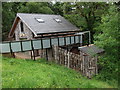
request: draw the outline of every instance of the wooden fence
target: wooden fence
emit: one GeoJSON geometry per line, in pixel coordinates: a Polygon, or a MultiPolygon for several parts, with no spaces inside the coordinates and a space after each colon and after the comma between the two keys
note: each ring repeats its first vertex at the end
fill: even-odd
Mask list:
{"type": "Polygon", "coordinates": [[[97,74],[97,56],[92,57],[84,54],[85,53],[80,52],[80,54],[76,54],[68,51],[57,46],[55,46],[53,47],[54,55],[54,59],[57,64],[60,64],[65,66],[69,68],[71,68],[78,71],[83,74],[83,75],[89,77],[87,78],[91,78],[93,75],[97,74]]]}

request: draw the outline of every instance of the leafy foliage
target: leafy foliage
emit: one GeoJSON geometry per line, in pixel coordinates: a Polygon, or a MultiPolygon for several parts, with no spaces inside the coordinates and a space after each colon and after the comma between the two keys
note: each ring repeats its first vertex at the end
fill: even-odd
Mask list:
{"type": "Polygon", "coordinates": [[[13,11],[12,12],[12,8],[13,4],[8,3],[4,3],[2,4],[3,8],[2,13],[2,19],[3,17],[2,22],[2,38],[4,41],[7,36],[9,32],[12,25],[12,23],[14,19],[15,15],[13,11]]]}
{"type": "Polygon", "coordinates": [[[69,20],[69,21],[75,25],[80,28],[81,32],[82,31],[86,28],[87,28],[87,23],[86,23],[84,18],[83,18],[77,14],[72,14],[74,15],[64,15],[65,18],[69,20]]]}
{"type": "Polygon", "coordinates": [[[107,80],[116,79],[117,81],[118,77],[118,65],[119,55],[118,48],[120,44],[119,41],[120,36],[119,27],[120,22],[118,22],[118,18],[119,12],[118,12],[116,7],[115,6],[111,6],[109,10],[108,14],[107,14],[103,16],[102,17],[101,24],[96,28],[98,32],[95,37],[96,39],[95,43],[99,46],[103,48],[104,48],[105,52],[105,54],[101,57],[100,62],[100,64],[102,68],[101,72],[101,76],[99,76],[103,79],[107,80]]]}
{"type": "Polygon", "coordinates": [[[54,14],[55,14],[63,16],[64,14],[64,3],[57,2],[54,4],[50,3],[49,6],[50,7],[53,12],[54,10],[54,14]]]}
{"type": "Polygon", "coordinates": [[[35,3],[31,2],[33,3],[29,2],[27,3],[20,8],[18,12],[27,13],[40,13],[49,14],[53,14],[54,12],[49,8],[47,3],[41,3],[33,2],[35,3]]]}

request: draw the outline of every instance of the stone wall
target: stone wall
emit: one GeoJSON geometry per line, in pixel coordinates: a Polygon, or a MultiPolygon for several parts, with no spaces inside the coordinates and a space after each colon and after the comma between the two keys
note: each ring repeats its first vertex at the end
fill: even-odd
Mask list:
{"type": "MultiPolygon", "coordinates": [[[[26,25],[26,24],[23,23],[23,30],[25,34],[25,38],[28,40],[33,39],[33,35],[31,31],[26,25]]],[[[20,34],[22,33],[21,30],[21,26],[20,25],[21,21],[20,20],[15,30],[15,40],[18,41],[20,40],[20,34]]]]}
{"type": "Polygon", "coordinates": [[[18,24],[15,30],[15,40],[18,41],[20,40],[20,34],[19,23],[18,24]]]}
{"type": "Polygon", "coordinates": [[[24,24],[23,23],[24,31],[24,32],[26,35],[27,40],[29,40],[33,39],[33,35],[30,29],[24,24]]]}

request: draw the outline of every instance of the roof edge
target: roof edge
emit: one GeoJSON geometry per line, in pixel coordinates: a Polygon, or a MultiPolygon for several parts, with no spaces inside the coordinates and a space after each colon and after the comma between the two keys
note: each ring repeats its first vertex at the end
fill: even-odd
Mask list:
{"type": "Polygon", "coordinates": [[[16,16],[15,20],[14,21],[11,29],[9,33],[8,38],[12,38],[13,36],[13,34],[18,23],[20,19],[20,18],[16,16]]]}
{"type": "Polygon", "coordinates": [[[16,16],[11,29],[8,35],[8,38],[12,38],[14,34],[14,32],[18,23],[20,20],[33,32],[36,37],[37,35],[25,22],[18,14],[17,12],[17,16],[16,16]]]}
{"type": "Polygon", "coordinates": [[[17,15],[22,14],[31,14],[42,15],[51,15],[60,16],[62,15],[56,14],[49,14],[37,13],[17,13],[17,15]]]}
{"type": "Polygon", "coordinates": [[[18,15],[18,12],[17,15],[20,19],[30,30],[31,31],[33,32],[35,36],[37,36],[36,32],[32,30],[28,24],[18,15]]]}

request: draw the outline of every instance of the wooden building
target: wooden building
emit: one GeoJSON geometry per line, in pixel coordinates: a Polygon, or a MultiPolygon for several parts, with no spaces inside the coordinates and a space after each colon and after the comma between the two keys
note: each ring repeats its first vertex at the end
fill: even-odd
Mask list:
{"type": "MultiPolygon", "coordinates": [[[[17,13],[17,15],[14,21],[13,25],[11,29],[8,38],[9,36],[9,40],[14,41],[26,40],[30,40],[42,38],[56,37],[71,36],[77,33],[78,32],[80,32],[80,30],[75,26],[68,21],[66,19],[59,15],[55,15],[43,14],[35,14],[21,13],[17,13]]],[[[42,58],[43,55],[45,50],[36,50],[35,53],[36,57],[37,56],[41,55],[42,58]]],[[[27,52],[27,54],[31,54],[31,52],[27,52]]],[[[49,50],[48,51],[49,53],[49,50]]]]}

